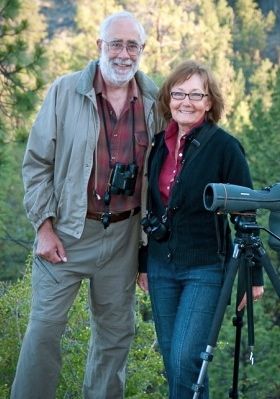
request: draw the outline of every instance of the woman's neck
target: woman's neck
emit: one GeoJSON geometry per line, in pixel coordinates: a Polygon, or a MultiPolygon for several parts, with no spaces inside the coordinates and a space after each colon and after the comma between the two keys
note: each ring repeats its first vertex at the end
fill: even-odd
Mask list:
{"type": "Polygon", "coordinates": [[[178,132],[178,136],[180,139],[184,136],[188,134],[191,130],[193,128],[189,127],[191,128],[185,128],[187,127],[181,128],[179,126],[178,132]]]}

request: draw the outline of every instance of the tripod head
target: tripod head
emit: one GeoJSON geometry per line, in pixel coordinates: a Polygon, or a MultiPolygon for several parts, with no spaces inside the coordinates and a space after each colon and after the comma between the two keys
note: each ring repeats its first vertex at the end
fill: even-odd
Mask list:
{"type": "Polygon", "coordinates": [[[262,227],[259,226],[256,220],[256,215],[252,213],[253,214],[239,214],[235,217],[233,221],[236,232],[234,243],[235,244],[233,253],[233,257],[239,258],[240,253],[245,253],[247,257],[253,258],[254,253],[255,255],[262,256],[264,249],[262,242],[259,235],[259,232],[262,227]]]}
{"type": "Polygon", "coordinates": [[[252,234],[255,232],[259,232],[261,227],[260,227],[256,221],[256,214],[254,213],[237,213],[233,221],[236,232],[240,234],[242,233],[248,235],[248,234],[252,234]]]}
{"type": "Polygon", "coordinates": [[[262,245],[259,235],[260,230],[266,231],[269,235],[268,243],[270,248],[274,250],[280,254],[280,237],[272,231],[269,229],[275,230],[279,235],[280,223],[280,212],[275,213],[271,213],[269,219],[269,225],[270,229],[266,228],[262,226],[259,226],[256,220],[256,213],[240,213],[236,215],[233,221],[236,232],[236,242],[238,238],[244,240],[250,237],[250,241],[254,240],[256,245],[258,243],[262,245]]]}

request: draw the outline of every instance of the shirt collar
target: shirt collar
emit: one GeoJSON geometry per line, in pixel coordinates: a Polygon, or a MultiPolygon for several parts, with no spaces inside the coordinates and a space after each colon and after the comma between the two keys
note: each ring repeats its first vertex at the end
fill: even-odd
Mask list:
{"type": "Polygon", "coordinates": [[[167,140],[175,135],[177,135],[178,130],[178,126],[177,122],[176,122],[172,119],[171,119],[168,124],[165,131],[165,139],[167,140]]]}
{"type": "MultiPolygon", "coordinates": [[[[167,140],[175,135],[177,135],[179,128],[178,129],[178,124],[175,120],[171,119],[168,124],[165,131],[165,139],[167,140]]],[[[205,119],[203,118],[200,120],[194,125],[192,127],[183,137],[189,136],[194,130],[195,129],[202,126],[205,122],[205,119]]]]}

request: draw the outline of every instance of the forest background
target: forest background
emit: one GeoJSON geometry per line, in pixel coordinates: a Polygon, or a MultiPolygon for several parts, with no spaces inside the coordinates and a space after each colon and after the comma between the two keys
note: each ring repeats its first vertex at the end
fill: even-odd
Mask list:
{"type": "MultiPolygon", "coordinates": [[[[226,110],[221,124],[240,140],[245,148],[252,173],[255,188],[259,189],[279,182],[280,160],[279,154],[280,134],[280,1],[276,0],[261,1],[245,0],[228,1],[224,0],[137,0],[106,0],[99,2],[88,0],[0,0],[0,343],[0,399],[7,399],[27,321],[30,297],[30,257],[34,232],[26,217],[22,204],[23,192],[21,177],[21,164],[29,130],[49,85],[57,76],[84,67],[89,60],[98,57],[96,42],[100,21],[110,13],[125,9],[135,13],[146,29],[148,38],[140,67],[159,85],[174,66],[184,59],[197,59],[211,66],[220,82],[226,102],[226,110]]],[[[280,331],[280,301],[265,274],[265,298],[254,306],[256,346],[256,364],[250,365],[247,343],[246,322],[241,347],[240,372],[240,398],[253,399],[280,399],[280,364],[279,353],[280,331]]],[[[130,354],[126,398],[167,398],[167,389],[161,359],[157,348],[148,297],[137,291],[136,337],[130,354]]],[[[83,370],[89,334],[86,298],[86,285],[84,285],[69,318],[70,322],[63,339],[64,363],[57,398],[80,398],[83,370]]],[[[213,363],[209,367],[212,397],[216,399],[226,398],[231,384],[233,355],[235,338],[231,320],[235,312],[235,299],[233,293],[232,304],[227,309],[213,363]]],[[[280,269],[280,256],[267,246],[267,234],[261,233],[262,241],[278,274],[280,269]]],[[[268,226],[269,211],[258,209],[257,220],[261,226],[268,226]]]]}

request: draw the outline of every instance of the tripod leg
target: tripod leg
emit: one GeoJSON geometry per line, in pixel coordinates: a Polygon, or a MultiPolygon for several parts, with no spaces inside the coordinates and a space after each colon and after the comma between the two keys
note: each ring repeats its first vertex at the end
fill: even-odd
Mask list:
{"type": "Polygon", "coordinates": [[[244,309],[238,312],[238,306],[243,296],[245,291],[245,287],[244,282],[245,282],[244,269],[243,265],[239,268],[238,279],[237,291],[236,302],[236,315],[232,321],[236,329],[235,336],[234,360],[233,371],[232,387],[229,391],[229,398],[238,399],[239,392],[238,391],[239,372],[240,356],[241,339],[242,333],[242,328],[244,324],[243,321],[244,309]]]}
{"type": "Polygon", "coordinates": [[[249,255],[245,257],[245,279],[246,289],[247,303],[246,307],[247,311],[248,338],[248,348],[249,346],[251,352],[250,357],[251,362],[253,365],[254,360],[253,355],[253,351],[255,342],[254,331],[254,326],[253,305],[252,282],[252,277],[253,257],[253,253],[250,248],[249,255]]]}
{"type": "Polygon", "coordinates": [[[213,357],[213,353],[218,337],[225,311],[229,301],[233,285],[237,272],[239,265],[239,259],[240,249],[238,244],[235,244],[232,258],[228,266],[228,268],[224,283],[221,292],[213,320],[208,338],[208,344],[205,352],[200,355],[203,360],[198,379],[196,384],[193,384],[192,388],[195,393],[194,394],[193,399],[198,399],[200,392],[204,389],[203,384],[206,374],[209,361],[211,361],[213,357]]]}
{"type": "Polygon", "coordinates": [[[253,259],[253,254],[252,247],[247,247],[246,254],[243,258],[244,261],[240,265],[238,277],[237,299],[236,308],[236,316],[233,321],[236,328],[235,352],[234,361],[233,380],[232,387],[229,393],[229,397],[234,399],[238,399],[239,395],[238,390],[239,366],[240,353],[241,337],[241,331],[243,324],[244,307],[241,311],[238,311],[238,306],[242,299],[245,292],[246,292],[247,302],[247,307],[246,305],[247,313],[248,337],[248,345],[251,351],[250,355],[250,359],[253,365],[254,357],[253,359],[254,337],[254,326],[253,307],[252,284],[252,268],[254,264],[253,259]]]}
{"type": "Polygon", "coordinates": [[[233,319],[233,324],[236,328],[235,344],[234,357],[233,377],[232,382],[232,386],[229,392],[229,398],[236,399],[238,399],[239,395],[238,389],[239,373],[240,350],[241,344],[241,339],[243,323],[243,318],[242,316],[244,312],[243,311],[239,312],[237,310],[237,315],[233,319]]]}

